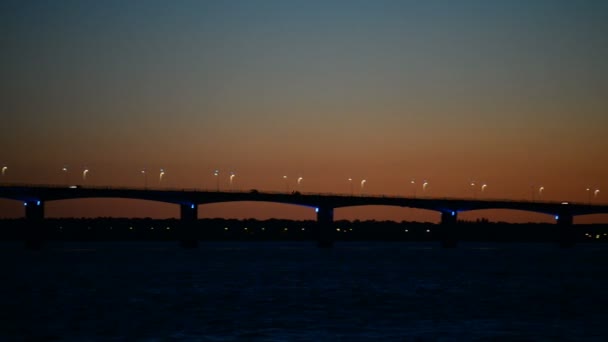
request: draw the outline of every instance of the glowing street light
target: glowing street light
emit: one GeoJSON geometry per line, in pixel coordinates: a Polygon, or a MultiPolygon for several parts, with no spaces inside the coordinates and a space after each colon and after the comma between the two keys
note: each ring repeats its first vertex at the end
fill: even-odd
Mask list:
{"type": "Polygon", "coordinates": [[[8,169],[8,168],[6,165],[2,167],[1,171],[1,175],[4,176],[5,176],[6,172],[8,169]]]}
{"type": "Polygon", "coordinates": [[[485,184],[482,184],[481,188],[481,192],[484,192],[486,187],[487,187],[487,184],[483,183],[485,184]]]}
{"type": "Polygon", "coordinates": [[[83,183],[86,182],[87,176],[89,172],[89,170],[86,166],[82,173],[83,183]]]}
{"type": "Polygon", "coordinates": [[[542,186],[540,186],[538,191],[539,193],[539,200],[541,200],[542,195],[545,188],[542,186]]]}
{"type": "Polygon", "coordinates": [[[354,195],[354,191],[353,187],[352,178],[348,178],[349,183],[350,187],[350,193],[352,197],[354,195]]]}
{"type": "Polygon", "coordinates": [[[159,184],[161,184],[163,179],[163,177],[165,174],[165,172],[163,168],[161,168],[159,174],[159,184]]]}
{"type": "Polygon", "coordinates": [[[474,199],[476,196],[476,187],[475,189],[476,184],[475,181],[471,181],[470,184],[473,196],[474,199]]]}
{"type": "Polygon", "coordinates": [[[236,175],[236,173],[232,172],[230,172],[230,177],[228,177],[228,189],[231,190],[232,190],[232,183],[234,182],[233,180],[236,175]]]}
{"type": "Polygon", "coordinates": [[[413,190],[413,198],[416,198],[416,187],[415,183],[416,185],[415,179],[412,179],[410,182],[411,185],[413,190]]]}
{"type": "MultiPolygon", "coordinates": [[[[588,204],[591,204],[592,197],[592,193],[591,188],[587,188],[586,190],[588,194],[588,204]]],[[[596,198],[600,192],[600,190],[599,189],[595,189],[593,192],[593,198],[596,198]]]]}
{"type": "Polygon", "coordinates": [[[288,178],[285,174],[282,178],[285,180],[286,192],[288,193],[289,191],[289,187],[288,178]]]}
{"type": "Polygon", "coordinates": [[[235,178],[235,173],[233,172],[231,172],[229,178],[229,185],[230,189],[232,189],[233,181],[234,176],[235,178]]]}
{"type": "Polygon", "coordinates": [[[429,184],[425,179],[422,185],[423,192],[425,192],[427,187],[428,187],[429,184]]]}
{"type": "Polygon", "coordinates": [[[218,193],[220,189],[219,180],[219,172],[220,174],[219,170],[215,169],[217,170],[214,170],[214,176],[216,179],[216,191],[218,191],[218,193]]]}
{"type": "Polygon", "coordinates": [[[363,179],[360,184],[361,188],[361,195],[363,195],[363,192],[364,186],[366,182],[366,181],[367,180],[363,179]]]}
{"type": "Polygon", "coordinates": [[[300,185],[302,180],[303,180],[303,177],[299,176],[301,177],[298,177],[297,182],[298,187],[300,185]]]}
{"type": "Polygon", "coordinates": [[[147,173],[145,168],[141,170],[141,174],[143,175],[144,179],[144,189],[147,189],[147,173]]]}
{"type": "Polygon", "coordinates": [[[67,166],[65,166],[60,170],[64,173],[65,181],[65,185],[67,186],[69,185],[68,170],[67,166]]]}

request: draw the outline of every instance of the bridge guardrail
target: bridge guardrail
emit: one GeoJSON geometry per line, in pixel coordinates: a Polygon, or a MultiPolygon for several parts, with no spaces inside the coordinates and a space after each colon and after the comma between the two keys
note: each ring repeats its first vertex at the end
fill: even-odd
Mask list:
{"type": "MultiPolygon", "coordinates": [[[[246,190],[222,190],[203,188],[181,188],[159,187],[138,187],[116,186],[106,186],[77,184],[66,186],[67,185],[51,184],[17,183],[0,183],[0,189],[4,187],[15,188],[41,188],[64,189],[76,186],[80,189],[103,190],[145,191],[195,192],[247,194],[251,194],[255,190],[255,194],[266,195],[276,195],[295,196],[299,195],[306,196],[328,196],[350,198],[354,197],[367,198],[380,198],[409,200],[450,201],[489,202],[522,203],[531,203],[547,205],[552,205],[565,204],[561,201],[535,201],[523,199],[486,198],[482,199],[472,198],[444,197],[409,197],[393,195],[375,194],[358,195],[341,193],[307,192],[294,192],[258,190],[256,189],[246,190]]],[[[595,203],[591,204],[587,203],[568,201],[568,205],[586,206],[603,205],[607,205],[602,203],[595,203]]]]}

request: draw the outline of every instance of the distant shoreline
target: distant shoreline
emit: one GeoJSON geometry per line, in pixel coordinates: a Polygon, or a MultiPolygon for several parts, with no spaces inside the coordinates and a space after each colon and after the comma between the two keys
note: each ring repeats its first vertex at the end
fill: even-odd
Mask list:
{"type": "MultiPolygon", "coordinates": [[[[123,218],[101,218],[49,218],[38,224],[46,240],[87,241],[166,241],[179,240],[184,227],[179,219],[123,218]]],[[[187,229],[193,237],[199,240],[272,241],[298,241],[315,240],[318,224],[312,220],[296,220],[274,219],[265,220],[247,219],[199,219],[188,225],[187,229]]],[[[358,221],[338,220],[333,223],[331,228],[337,241],[440,241],[440,230],[445,229],[442,225],[428,222],[390,221],[378,221],[374,220],[358,221]]],[[[555,224],[541,223],[518,223],[490,222],[485,219],[471,222],[459,221],[458,224],[446,229],[457,229],[457,239],[463,241],[516,242],[552,242],[558,239],[558,230],[555,224]]],[[[608,242],[608,224],[583,224],[575,226],[576,242],[608,242]]],[[[0,241],[22,240],[25,232],[31,223],[24,219],[0,219],[0,241]]]]}

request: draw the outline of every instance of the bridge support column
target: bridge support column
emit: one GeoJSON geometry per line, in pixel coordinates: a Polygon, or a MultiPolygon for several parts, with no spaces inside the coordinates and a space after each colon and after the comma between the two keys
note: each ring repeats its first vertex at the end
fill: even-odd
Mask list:
{"type": "Polygon", "coordinates": [[[560,247],[565,248],[569,248],[574,246],[576,242],[576,233],[573,222],[573,215],[566,213],[561,213],[556,216],[556,223],[558,227],[558,242],[560,247]]]}
{"type": "Polygon", "coordinates": [[[316,228],[318,246],[322,248],[329,248],[333,246],[335,239],[335,233],[333,225],[333,208],[329,207],[320,207],[316,209],[317,213],[317,230],[316,228]]]}
{"type": "Polygon", "coordinates": [[[198,240],[196,226],[197,221],[198,217],[198,208],[196,204],[192,204],[180,204],[180,220],[179,234],[180,246],[184,248],[194,248],[198,247],[198,240]]]}
{"type": "Polygon", "coordinates": [[[44,202],[36,200],[37,201],[28,201],[24,203],[25,209],[25,226],[23,230],[24,236],[24,243],[26,249],[38,250],[42,248],[44,244],[45,236],[43,228],[44,214],[44,202]]]}
{"type": "Polygon", "coordinates": [[[459,234],[457,222],[457,211],[443,211],[441,214],[441,221],[439,229],[440,233],[441,246],[444,248],[453,248],[457,247],[459,234]]]}

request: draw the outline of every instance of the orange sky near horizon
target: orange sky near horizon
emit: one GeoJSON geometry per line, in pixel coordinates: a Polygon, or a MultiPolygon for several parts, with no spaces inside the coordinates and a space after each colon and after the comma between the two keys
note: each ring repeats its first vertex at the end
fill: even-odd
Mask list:
{"type": "MultiPolygon", "coordinates": [[[[285,1],[183,2],[172,4],[126,2],[7,2],[0,5],[0,19],[6,31],[0,54],[0,167],[7,166],[0,183],[71,184],[144,187],[141,170],[146,168],[148,187],[216,189],[218,183],[212,172],[220,170],[220,189],[229,189],[229,174],[234,171],[233,189],[278,191],[295,190],[297,177],[304,177],[298,189],[303,192],[350,193],[348,178],[354,179],[353,193],[411,196],[466,197],[608,203],[608,64],[608,5],[604,2],[537,1],[533,2],[404,2],[383,0],[371,2],[313,1],[305,2],[285,1]],[[597,196],[589,196],[588,188],[601,190],[597,196]],[[158,179],[160,168],[166,171],[162,184],[158,179]],[[85,181],[81,175],[85,167],[90,170],[85,181]],[[430,183],[423,193],[422,181],[430,183]]],[[[48,204],[48,216],[129,216],[174,217],[178,210],[171,205],[117,200],[81,200],[48,204]]],[[[232,204],[200,206],[201,217],[313,218],[315,214],[298,207],[264,204],[232,204]]],[[[337,210],[337,218],[357,218],[438,221],[438,214],[397,208],[360,207],[337,210]]],[[[552,220],[548,217],[513,211],[462,213],[461,218],[487,218],[517,222],[552,220]]],[[[19,204],[0,199],[0,217],[14,217],[24,214],[19,204]]],[[[608,222],[604,216],[579,217],[576,222],[608,222]]]]}

